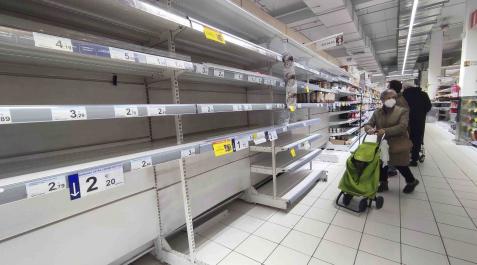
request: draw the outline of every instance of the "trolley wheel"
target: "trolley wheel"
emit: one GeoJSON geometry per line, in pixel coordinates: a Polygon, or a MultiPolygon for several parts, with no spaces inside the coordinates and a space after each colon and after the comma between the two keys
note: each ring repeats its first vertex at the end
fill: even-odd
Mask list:
{"type": "Polygon", "coordinates": [[[343,204],[346,206],[348,206],[350,203],[353,197],[352,195],[348,194],[344,194],[343,199],[343,204]]]}
{"type": "Polygon", "coordinates": [[[384,198],[381,196],[377,196],[375,199],[376,207],[377,209],[381,209],[383,206],[384,202],[384,198]]]}
{"type": "Polygon", "coordinates": [[[422,163],[425,161],[425,155],[421,155],[419,159],[419,162],[422,163]]]}
{"type": "Polygon", "coordinates": [[[362,198],[359,203],[359,212],[364,212],[368,206],[368,202],[367,198],[362,198]]]}

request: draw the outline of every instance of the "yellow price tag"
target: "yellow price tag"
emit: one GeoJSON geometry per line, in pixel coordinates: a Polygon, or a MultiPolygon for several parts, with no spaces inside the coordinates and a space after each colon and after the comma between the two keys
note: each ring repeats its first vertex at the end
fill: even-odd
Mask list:
{"type": "Polygon", "coordinates": [[[225,44],[226,43],[224,37],[222,33],[210,28],[206,27],[204,27],[204,31],[203,31],[206,38],[213,41],[223,44],[225,44]]]}
{"type": "Polygon", "coordinates": [[[290,150],[290,154],[293,158],[296,157],[296,152],[294,148],[293,148],[291,149],[290,150]]]}
{"type": "Polygon", "coordinates": [[[226,140],[215,142],[213,144],[214,155],[217,157],[225,155],[233,152],[232,140],[228,139],[226,140]]]}
{"type": "Polygon", "coordinates": [[[309,90],[308,84],[305,88],[305,92],[308,93],[310,93],[310,88],[309,90]]]}
{"type": "Polygon", "coordinates": [[[295,112],[296,108],[294,105],[290,105],[289,108],[289,109],[291,112],[295,112]]]}

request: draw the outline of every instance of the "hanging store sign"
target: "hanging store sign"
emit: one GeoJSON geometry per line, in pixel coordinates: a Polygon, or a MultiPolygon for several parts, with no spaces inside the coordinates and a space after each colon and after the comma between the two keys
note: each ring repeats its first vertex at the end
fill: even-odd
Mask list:
{"type": "Polygon", "coordinates": [[[232,140],[228,139],[220,141],[216,142],[215,142],[212,144],[214,152],[214,155],[217,157],[225,155],[233,152],[232,140]]]}
{"type": "Polygon", "coordinates": [[[222,33],[213,29],[206,27],[204,27],[203,30],[205,37],[210,40],[223,44],[226,44],[225,39],[222,33]]]}
{"type": "Polygon", "coordinates": [[[328,49],[333,47],[342,46],[344,42],[343,33],[339,33],[316,41],[315,43],[317,48],[323,50],[328,49]]]}

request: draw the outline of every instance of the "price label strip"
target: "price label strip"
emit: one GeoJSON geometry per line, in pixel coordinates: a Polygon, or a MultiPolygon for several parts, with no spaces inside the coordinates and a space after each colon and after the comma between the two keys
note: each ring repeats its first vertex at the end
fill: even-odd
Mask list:
{"type": "Polygon", "coordinates": [[[65,189],[66,189],[66,180],[65,176],[54,176],[48,178],[34,181],[27,183],[26,184],[27,198],[31,198],[48,194],[59,191],[65,189]]]}
{"type": "Polygon", "coordinates": [[[260,133],[256,133],[252,135],[253,140],[255,145],[258,145],[266,142],[267,140],[265,134],[265,132],[258,132],[260,133]]]}
{"type": "Polygon", "coordinates": [[[190,148],[192,149],[182,150],[181,151],[181,158],[184,158],[189,157],[195,154],[195,148],[190,148]]]}
{"type": "Polygon", "coordinates": [[[233,105],[233,111],[242,111],[243,110],[242,105],[233,105]]]}
{"type": "Polygon", "coordinates": [[[9,109],[5,108],[0,108],[0,124],[8,124],[12,123],[12,119],[11,114],[9,109]]]}
{"type": "Polygon", "coordinates": [[[198,73],[204,75],[208,75],[208,67],[204,65],[201,65],[197,64],[196,67],[196,73],[198,73]]]}
{"type": "Polygon", "coordinates": [[[133,51],[123,50],[125,49],[120,49],[112,47],[109,47],[110,54],[110,58],[115,59],[126,61],[135,62],[135,56],[133,51]]]}
{"type": "Polygon", "coordinates": [[[59,108],[54,108],[50,111],[52,111],[52,119],[55,121],[59,121],[78,120],[85,120],[87,119],[87,115],[86,108],[84,107],[57,107],[59,108]]]}
{"type": "Polygon", "coordinates": [[[111,189],[120,186],[124,184],[124,175],[122,166],[123,165],[120,164],[81,172],[74,174],[68,176],[68,184],[70,195],[70,199],[73,200],[79,199],[93,194],[111,189]]]}
{"type": "Polygon", "coordinates": [[[143,158],[135,159],[130,161],[131,165],[131,171],[138,170],[152,166],[152,158],[150,157],[145,157],[143,158]]]}
{"type": "Polygon", "coordinates": [[[276,130],[272,130],[267,132],[268,139],[269,141],[273,141],[278,139],[277,131],[276,130]]]}
{"type": "Polygon", "coordinates": [[[239,73],[234,73],[234,79],[239,80],[243,80],[243,74],[239,73]]]}
{"type": "Polygon", "coordinates": [[[225,74],[224,70],[220,69],[218,69],[214,68],[214,76],[217,77],[224,78],[225,74]]]}
{"type": "Polygon", "coordinates": [[[201,113],[210,113],[214,112],[214,106],[212,105],[202,105],[201,108],[201,113]]]}
{"type": "Polygon", "coordinates": [[[213,149],[215,157],[217,157],[229,154],[233,152],[232,140],[228,139],[226,140],[224,140],[216,142],[213,143],[213,149]]]}
{"type": "Polygon", "coordinates": [[[159,116],[166,115],[166,107],[164,106],[148,106],[147,109],[148,116],[159,116]]]}
{"type": "Polygon", "coordinates": [[[242,138],[234,138],[233,141],[233,146],[234,152],[241,151],[239,150],[247,149],[249,146],[249,141],[248,137],[244,137],[242,138]]]}
{"type": "Polygon", "coordinates": [[[33,32],[33,37],[36,48],[37,47],[52,49],[62,51],[69,52],[73,52],[73,46],[71,40],[67,38],[64,38],[41,33],[33,32]]]}
{"type": "Polygon", "coordinates": [[[119,118],[138,117],[139,115],[138,108],[134,106],[115,106],[114,109],[115,113],[115,117],[118,118],[119,118]]]}
{"type": "Polygon", "coordinates": [[[206,27],[204,27],[203,31],[206,38],[207,39],[223,44],[226,44],[225,39],[222,33],[213,29],[206,27]]]}
{"type": "Polygon", "coordinates": [[[291,148],[290,151],[291,158],[292,156],[293,158],[296,157],[296,152],[294,148],[291,148]]]}

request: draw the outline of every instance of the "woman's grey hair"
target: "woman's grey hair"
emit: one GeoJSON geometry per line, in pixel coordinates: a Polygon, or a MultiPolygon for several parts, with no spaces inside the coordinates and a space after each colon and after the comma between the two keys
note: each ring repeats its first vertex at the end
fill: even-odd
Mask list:
{"type": "Polygon", "coordinates": [[[397,97],[397,94],[395,90],[391,89],[387,89],[383,91],[380,96],[381,101],[387,96],[392,95],[396,97],[397,97]]]}

